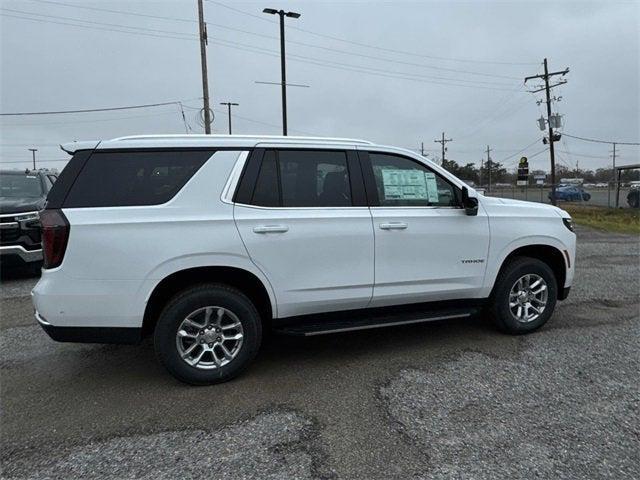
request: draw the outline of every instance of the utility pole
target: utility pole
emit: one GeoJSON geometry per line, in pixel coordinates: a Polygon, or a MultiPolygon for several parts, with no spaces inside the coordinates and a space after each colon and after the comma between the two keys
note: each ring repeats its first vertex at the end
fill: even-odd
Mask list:
{"type": "Polygon", "coordinates": [[[283,136],[287,136],[287,119],[286,76],[285,35],[284,20],[285,16],[296,19],[300,17],[300,14],[295,12],[286,12],[282,9],[280,10],[265,8],[262,13],[279,15],[280,19],[279,25],[280,27],[280,40],[281,62],[281,77],[282,99],[282,116],[283,136]]]}
{"type": "Polygon", "coordinates": [[[28,150],[32,152],[33,166],[34,171],[36,168],[36,164],[35,153],[39,150],[34,148],[29,148],[28,150]]]}
{"type": "Polygon", "coordinates": [[[447,149],[446,148],[445,144],[454,140],[452,139],[445,139],[445,134],[446,133],[442,132],[442,138],[439,140],[434,140],[435,143],[440,143],[442,148],[442,161],[441,166],[446,169],[446,158],[445,153],[447,149]]]}
{"type": "Polygon", "coordinates": [[[487,145],[487,151],[486,149],[487,157],[487,163],[488,183],[488,192],[491,192],[491,171],[492,169],[490,153],[491,151],[489,145],[487,145]]]}
{"type": "Polygon", "coordinates": [[[481,164],[479,172],[479,186],[482,187],[482,173],[484,160],[485,159],[481,158],[481,164]]]}
{"type": "Polygon", "coordinates": [[[221,102],[220,105],[226,105],[228,108],[228,132],[230,136],[232,133],[231,109],[232,106],[239,106],[239,104],[238,103],[228,102],[221,102]]]}
{"type": "Polygon", "coordinates": [[[204,21],[203,0],[198,0],[198,8],[199,30],[200,43],[201,65],[202,78],[203,98],[203,109],[205,133],[210,135],[211,131],[211,112],[209,102],[208,74],[207,69],[206,47],[207,43],[207,32],[206,25],[204,21]]]}
{"type": "Polygon", "coordinates": [[[551,98],[550,89],[568,82],[566,80],[562,80],[553,85],[549,85],[549,79],[554,76],[559,75],[565,76],[569,72],[569,68],[564,69],[566,70],[549,73],[547,58],[545,58],[543,63],[544,67],[544,74],[526,77],[524,80],[525,84],[529,80],[538,78],[543,79],[545,83],[544,87],[533,91],[530,93],[534,93],[545,90],[546,94],[547,115],[547,119],[549,139],[550,153],[552,193],[551,203],[556,206],[556,196],[555,192],[556,188],[555,171],[555,165],[554,138],[553,127],[551,121],[551,98]]]}
{"type": "Polygon", "coordinates": [[[616,142],[613,142],[612,160],[613,162],[612,168],[613,178],[614,182],[616,179],[616,142]]]}

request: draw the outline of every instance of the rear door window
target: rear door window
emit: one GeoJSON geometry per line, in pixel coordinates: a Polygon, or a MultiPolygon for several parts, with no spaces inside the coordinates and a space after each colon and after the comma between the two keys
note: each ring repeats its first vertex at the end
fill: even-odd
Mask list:
{"type": "Polygon", "coordinates": [[[65,208],[121,206],[154,205],[165,203],[175,196],[178,192],[196,172],[213,154],[213,150],[189,151],[143,151],[95,152],[91,155],[75,180],[64,202],[65,208]]]}
{"type": "Polygon", "coordinates": [[[342,151],[279,150],[278,155],[282,194],[282,207],[317,207],[352,206],[350,184],[346,153],[342,151]]]}

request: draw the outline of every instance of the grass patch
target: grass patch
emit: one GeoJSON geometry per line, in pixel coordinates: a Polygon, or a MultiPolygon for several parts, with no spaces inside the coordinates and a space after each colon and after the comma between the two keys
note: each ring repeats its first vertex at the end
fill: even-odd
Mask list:
{"type": "Polygon", "coordinates": [[[632,209],[630,208],[620,209],[592,206],[582,206],[565,204],[560,207],[570,213],[575,223],[602,230],[614,232],[634,234],[640,235],[640,209],[632,209]]]}

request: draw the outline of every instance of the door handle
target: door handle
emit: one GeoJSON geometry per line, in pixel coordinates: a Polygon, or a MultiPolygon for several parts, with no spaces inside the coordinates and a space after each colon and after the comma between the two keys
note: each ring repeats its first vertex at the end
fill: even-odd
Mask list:
{"type": "Polygon", "coordinates": [[[282,225],[265,225],[259,226],[253,228],[254,233],[262,234],[267,233],[284,233],[289,230],[288,226],[282,225]]]}
{"type": "Polygon", "coordinates": [[[383,223],[379,225],[380,228],[384,230],[402,230],[407,228],[409,224],[402,222],[393,222],[391,223],[383,223]]]}

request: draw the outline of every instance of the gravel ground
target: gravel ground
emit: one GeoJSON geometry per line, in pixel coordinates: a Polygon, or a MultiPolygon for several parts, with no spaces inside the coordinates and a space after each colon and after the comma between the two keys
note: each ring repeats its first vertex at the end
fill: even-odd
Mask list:
{"type": "MultiPolygon", "coordinates": [[[[219,479],[242,478],[254,478],[257,471],[262,479],[278,479],[289,478],[304,479],[313,478],[313,457],[307,450],[306,440],[311,431],[312,423],[300,415],[289,412],[260,414],[251,420],[228,426],[217,431],[189,430],[165,432],[147,435],[135,435],[93,442],[51,458],[29,476],[37,478],[78,478],[97,477],[107,479],[138,478],[178,478],[185,479],[206,478],[219,479]]],[[[28,470],[30,466],[20,464],[20,470],[28,470]]]]}
{"type": "Polygon", "coordinates": [[[484,322],[462,320],[303,339],[273,336],[263,347],[253,366],[239,379],[220,386],[194,388],[177,383],[157,365],[150,342],[137,346],[74,345],[53,343],[34,323],[28,292],[36,279],[4,274],[0,298],[1,478],[227,478],[343,478],[348,479],[465,478],[640,478],[640,417],[639,413],[640,329],[640,239],[580,229],[576,278],[569,300],[560,303],[551,321],[536,334],[516,337],[499,334],[484,322]]]}

